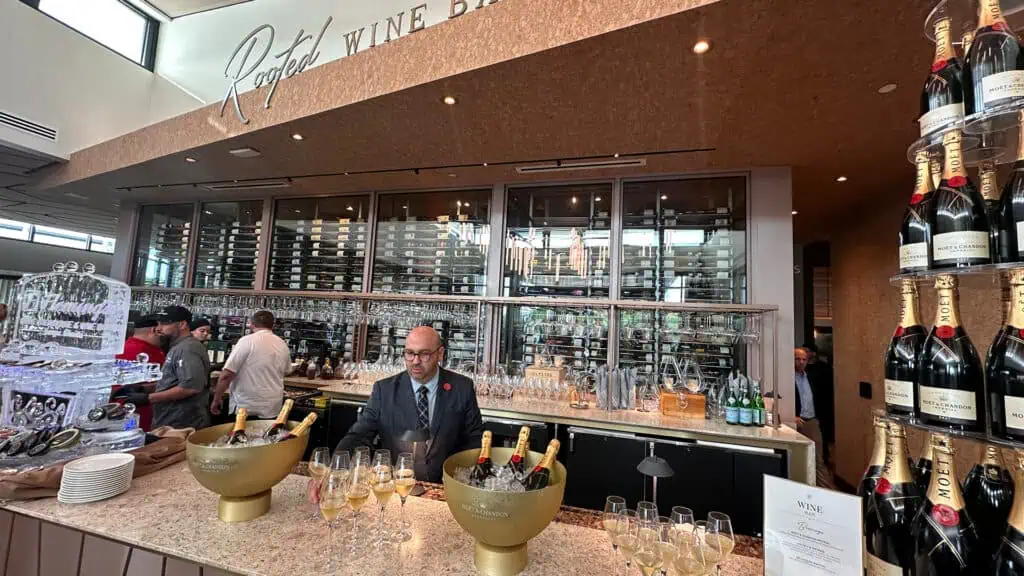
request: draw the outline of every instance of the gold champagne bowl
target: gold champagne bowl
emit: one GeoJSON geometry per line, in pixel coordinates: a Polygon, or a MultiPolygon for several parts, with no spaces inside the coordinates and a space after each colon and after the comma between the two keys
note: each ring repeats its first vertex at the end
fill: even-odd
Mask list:
{"type": "MultiPolygon", "coordinates": [[[[271,488],[289,475],[304,453],[308,442],[308,434],[279,443],[237,448],[207,446],[231,432],[234,424],[228,423],[202,429],[189,436],[186,446],[186,455],[189,467],[193,475],[201,485],[220,496],[218,507],[218,517],[224,522],[242,522],[254,519],[266,513],[271,507],[271,488]]],[[[273,424],[272,420],[247,422],[246,431],[251,438],[261,437],[269,426],[273,424]]],[[[295,428],[299,422],[288,422],[287,429],[295,428]]]]}
{"type": "MultiPolygon", "coordinates": [[[[524,570],[528,562],[527,542],[543,531],[554,518],[562,503],[567,469],[556,461],[549,485],[544,489],[519,493],[488,491],[457,482],[454,477],[456,468],[474,466],[479,454],[479,448],[458,453],[448,458],[443,465],[445,493],[448,506],[458,524],[476,540],[474,559],[478,571],[491,576],[512,576],[524,570]]],[[[515,450],[511,448],[493,448],[491,455],[495,463],[506,463],[515,450]]],[[[527,456],[527,470],[532,469],[544,456],[539,452],[529,452],[527,456]]]]}

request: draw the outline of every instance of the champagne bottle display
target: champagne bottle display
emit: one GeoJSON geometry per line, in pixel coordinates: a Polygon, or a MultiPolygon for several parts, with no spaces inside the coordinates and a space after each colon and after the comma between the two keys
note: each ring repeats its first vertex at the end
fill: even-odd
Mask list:
{"type": "Polygon", "coordinates": [[[247,417],[247,409],[239,407],[236,412],[236,417],[234,425],[227,442],[228,445],[243,444],[248,443],[248,438],[245,430],[247,417]]]}
{"type": "Polygon", "coordinates": [[[484,431],[481,440],[481,450],[477,462],[473,467],[470,474],[471,479],[475,482],[481,483],[489,477],[493,475],[493,463],[491,458],[492,436],[492,431],[484,431]]]}
{"type": "Polygon", "coordinates": [[[984,414],[984,393],[983,370],[978,354],[961,323],[959,311],[957,281],[956,277],[949,275],[938,275],[935,281],[937,308],[934,324],[924,344],[921,355],[917,416],[923,423],[959,431],[981,432],[985,431],[984,414]]]}
{"type": "Polygon", "coordinates": [[[887,422],[882,418],[876,415],[873,420],[874,436],[874,445],[869,462],[858,486],[857,495],[862,499],[862,515],[866,522],[862,525],[864,539],[866,544],[867,534],[866,530],[867,524],[866,520],[869,510],[869,504],[876,488],[878,481],[881,477],[886,461],[887,439],[887,422]]]}
{"type": "Polygon", "coordinates": [[[526,474],[526,456],[529,449],[529,440],[530,430],[528,426],[522,426],[518,436],[518,440],[513,453],[507,465],[513,470],[517,478],[524,478],[526,474]]]}
{"type": "Polygon", "coordinates": [[[982,460],[972,467],[964,482],[963,491],[967,511],[975,525],[979,538],[979,548],[983,558],[990,558],[995,552],[1005,528],[1014,497],[1014,489],[1013,478],[1004,465],[1000,447],[987,443],[983,448],[982,460]]]}
{"type": "Polygon", "coordinates": [[[543,458],[531,472],[524,483],[527,490],[537,490],[542,489],[548,486],[550,482],[552,469],[556,460],[557,454],[560,448],[560,442],[556,439],[552,439],[549,443],[543,458]]]}
{"type": "Polygon", "coordinates": [[[1016,485],[1022,488],[1015,493],[1007,524],[1002,534],[990,573],[996,576],[1018,576],[1024,573],[1024,451],[1018,450],[1015,454],[1015,479],[1016,485]]]}
{"type": "Polygon", "coordinates": [[[936,433],[929,433],[924,444],[921,454],[914,466],[914,471],[918,486],[921,494],[926,493],[930,484],[933,465],[933,437],[936,433]]]}
{"type": "Polygon", "coordinates": [[[989,226],[989,237],[990,259],[993,263],[1009,261],[1008,245],[1004,236],[1001,232],[1000,219],[1000,208],[1001,190],[997,182],[997,175],[995,163],[991,161],[984,161],[979,167],[979,177],[981,193],[989,226]]]}
{"type": "Polygon", "coordinates": [[[274,440],[281,434],[285,432],[285,428],[289,414],[294,404],[293,399],[286,399],[277,417],[271,427],[265,432],[264,437],[269,440],[274,440]]]}
{"type": "Polygon", "coordinates": [[[1024,111],[1019,111],[1018,120],[1020,138],[1017,147],[1017,156],[1012,168],[1009,178],[1003,187],[1000,199],[1000,226],[1003,238],[1005,254],[1005,260],[1017,262],[1024,261],[1024,111]]]}
{"type": "Polygon", "coordinates": [[[996,335],[990,348],[986,367],[987,385],[989,396],[989,414],[992,432],[995,436],[1010,440],[1024,441],[1024,269],[1015,269],[1008,272],[1008,283],[1010,288],[1009,309],[1004,325],[996,335]]]}
{"type": "Polygon", "coordinates": [[[925,271],[931,268],[931,230],[928,217],[935,187],[931,175],[931,166],[942,166],[937,162],[931,162],[927,151],[921,150],[916,153],[916,177],[915,186],[904,215],[899,234],[899,260],[901,273],[925,271]]]}
{"type": "Polygon", "coordinates": [[[914,519],[913,528],[914,576],[977,576],[985,573],[981,568],[985,563],[980,552],[978,537],[967,510],[953,462],[953,452],[949,436],[933,435],[934,464],[932,477],[926,497],[914,519]]]}
{"type": "Polygon", "coordinates": [[[919,357],[928,333],[919,318],[918,307],[918,290],[914,280],[907,279],[900,282],[901,304],[901,319],[893,335],[885,356],[885,367],[884,394],[887,413],[895,415],[913,415],[916,402],[916,389],[919,378],[919,357]]]}
{"type": "Polygon", "coordinates": [[[935,52],[930,72],[922,90],[919,123],[921,136],[926,136],[963,119],[964,114],[963,91],[961,82],[962,70],[961,60],[954,51],[951,39],[951,20],[947,17],[937,20],[934,24],[934,32],[936,40],[935,52]]]}
{"type": "Polygon", "coordinates": [[[958,130],[951,130],[943,135],[944,158],[942,179],[938,188],[933,194],[933,201],[929,207],[928,220],[931,232],[932,248],[932,262],[934,268],[962,267],[990,263],[989,237],[990,231],[984,203],[976,187],[968,176],[962,157],[962,133],[958,130]]]}
{"type": "Polygon", "coordinates": [[[866,553],[865,557],[868,574],[899,574],[909,576],[913,558],[913,546],[911,536],[911,525],[921,500],[921,496],[913,477],[906,456],[906,435],[902,425],[889,422],[887,426],[885,465],[870,500],[864,523],[866,553]]]}
{"type": "Polygon", "coordinates": [[[1003,16],[998,0],[979,0],[977,27],[966,56],[962,80],[966,115],[970,116],[978,113],[994,111],[1024,97],[1021,88],[1024,84],[1024,53],[1018,40],[1003,16]]]}

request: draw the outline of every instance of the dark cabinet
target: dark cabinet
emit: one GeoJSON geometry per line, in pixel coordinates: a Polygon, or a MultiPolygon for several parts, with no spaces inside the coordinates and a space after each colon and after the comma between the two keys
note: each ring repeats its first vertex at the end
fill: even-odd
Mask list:
{"type": "Polygon", "coordinates": [[[631,508],[642,498],[644,487],[644,477],[635,469],[646,455],[647,443],[633,435],[574,427],[569,429],[569,442],[566,459],[568,475],[564,503],[568,505],[602,511],[607,495],[618,495],[624,497],[631,508]]]}
{"type": "Polygon", "coordinates": [[[357,420],[362,408],[365,404],[360,402],[340,400],[331,400],[329,406],[329,418],[328,445],[333,450],[357,420]]]}
{"type": "Polygon", "coordinates": [[[483,418],[484,428],[492,432],[492,445],[496,447],[503,447],[514,448],[518,440],[518,435],[522,426],[530,426],[529,450],[543,453],[553,436],[548,424],[542,422],[511,420],[491,418],[483,418]]]}
{"type": "Polygon", "coordinates": [[[295,421],[301,421],[311,412],[317,413],[317,420],[310,429],[309,434],[309,438],[306,451],[302,459],[304,461],[308,461],[310,455],[315,448],[320,447],[328,447],[333,449],[333,446],[329,444],[329,425],[326,409],[309,406],[295,405],[290,414],[289,419],[295,421]]]}
{"type": "Polygon", "coordinates": [[[764,493],[764,475],[787,478],[787,464],[784,453],[776,451],[772,453],[762,452],[737,451],[734,456],[734,469],[733,500],[737,515],[734,519],[734,530],[738,533],[758,536],[762,536],[763,528],[764,493]]]}

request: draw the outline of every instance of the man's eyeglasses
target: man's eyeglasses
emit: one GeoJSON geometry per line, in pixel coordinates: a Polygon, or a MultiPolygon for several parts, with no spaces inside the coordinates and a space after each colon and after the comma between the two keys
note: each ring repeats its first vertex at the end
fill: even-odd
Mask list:
{"type": "Polygon", "coordinates": [[[429,360],[432,355],[439,351],[441,347],[435,349],[430,351],[422,351],[418,352],[410,350],[404,350],[403,353],[404,359],[408,361],[412,361],[418,357],[421,362],[429,360]]]}

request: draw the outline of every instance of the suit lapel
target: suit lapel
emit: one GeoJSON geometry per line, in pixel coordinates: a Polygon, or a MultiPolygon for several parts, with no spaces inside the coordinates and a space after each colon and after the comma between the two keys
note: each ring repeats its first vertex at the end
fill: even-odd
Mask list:
{"type": "Polygon", "coordinates": [[[454,393],[449,386],[449,390],[445,390],[446,384],[448,384],[448,373],[444,370],[440,370],[439,375],[437,393],[434,408],[434,414],[431,420],[430,432],[433,438],[437,438],[442,422],[443,422],[453,398],[454,393]]]}
{"type": "MultiPolygon", "coordinates": [[[[409,376],[407,372],[402,372],[399,376],[396,393],[396,401],[402,421],[401,425],[409,430],[417,428],[418,424],[418,417],[415,396],[412,390],[412,384],[409,376]]],[[[406,430],[403,430],[398,433],[400,434],[406,430]]]]}

